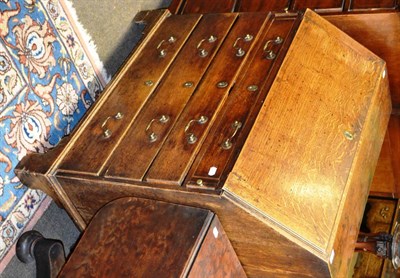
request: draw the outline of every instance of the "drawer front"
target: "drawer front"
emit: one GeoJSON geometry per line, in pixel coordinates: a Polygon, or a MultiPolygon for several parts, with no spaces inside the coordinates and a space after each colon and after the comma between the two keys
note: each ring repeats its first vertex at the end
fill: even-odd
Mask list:
{"type": "Polygon", "coordinates": [[[350,6],[349,10],[355,10],[353,11],[361,10],[382,9],[395,9],[397,5],[396,0],[353,0],[351,1],[350,2],[350,6]]]}
{"type": "Polygon", "coordinates": [[[325,1],[317,0],[293,0],[291,10],[295,11],[299,11],[307,9],[307,8],[312,9],[318,12],[330,12],[334,11],[339,12],[343,11],[344,5],[344,0],[323,0],[325,1]]]}
{"type": "Polygon", "coordinates": [[[365,216],[366,221],[365,222],[367,227],[371,233],[384,232],[390,233],[390,231],[396,209],[396,205],[397,201],[395,200],[370,198],[367,203],[366,207],[365,216]]]}
{"type": "Polygon", "coordinates": [[[266,14],[241,14],[238,18],[235,24],[217,55],[199,87],[183,111],[181,116],[175,125],[148,172],[145,178],[147,182],[158,183],[164,183],[177,185],[181,184],[210,127],[213,123],[216,115],[222,106],[237,78],[238,74],[248,57],[247,53],[252,47],[256,39],[259,32],[267,18],[266,14]]]}
{"type": "Polygon", "coordinates": [[[289,8],[290,0],[277,0],[273,1],[257,0],[243,0],[239,2],[238,12],[256,12],[265,11],[263,12],[272,11],[283,11],[288,9],[289,8]]]}
{"type": "Polygon", "coordinates": [[[126,70],[120,73],[119,77],[104,92],[106,98],[100,107],[96,106],[97,110],[93,116],[88,117],[86,126],[82,125],[80,134],[75,134],[77,140],[59,166],[60,171],[69,172],[78,172],[98,175],[104,163],[113,151],[134,119],[161,79],[200,18],[200,15],[171,16],[167,18],[156,32],[129,62],[130,64],[125,66],[126,70]]]}
{"type": "Polygon", "coordinates": [[[237,0],[217,0],[219,1],[211,0],[199,0],[201,1],[193,0],[186,0],[181,12],[186,14],[193,13],[226,13],[233,12],[236,4],[237,0]]]}
{"type": "Polygon", "coordinates": [[[234,22],[237,15],[232,14],[217,15],[215,14],[205,15],[192,34],[159,87],[145,106],[127,134],[127,135],[113,154],[107,170],[104,176],[119,178],[128,178],[137,181],[141,181],[144,175],[150,166],[170,131],[201,80],[202,77],[225,38],[234,22]],[[134,157],[134,163],[132,163],[132,157],[134,157]],[[213,25],[212,29],[208,28],[213,25]]]}
{"type": "Polygon", "coordinates": [[[214,189],[221,183],[221,179],[227,175],[228,162],[235,159],[249,131],[275,77],[276,73],[293,36],[294,32],[290,32],[295,25],[295,18],[278,18],[272,20],[255,48],[254,55],[249,63],[249,70],[241,77],[240,81],[231,92],[227,101],[224,107],[219,114],[215,124],[206,139],[195,161],[189,174],[188,186],[193,187],[207,189],[214,189]]]}

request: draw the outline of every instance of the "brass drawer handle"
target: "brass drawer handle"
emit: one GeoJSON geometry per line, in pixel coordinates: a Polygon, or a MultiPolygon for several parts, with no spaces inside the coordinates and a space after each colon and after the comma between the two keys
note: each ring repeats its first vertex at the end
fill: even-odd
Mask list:
{"type": "Polygon", "coordinates": [[[237,57],[241,57],[245,55],[246,51],[242,49],[242,48],[238,46],[239,42],[240,41],[242,40],[247,43],[248,42],[250,42],[253,38],[254,37],[250,34],[247,34],[243,37],[238,37],[235,41],[233,45],[233,47],[236,51],[236,55],[237,57]]]}
{"type": "Polygon", "coordinates": [[[160,47],[164,46],[162,45],[166,43],[172,44],[176,42],[176,38],[173,36],[171,36],[167,39],[169,40],[163,40],[158,44],[157,48],[158,54],[159,52],[159,57],[165,57],[167,53],[165,49],[160,47]]]}
{"type": "Polygon", "coordinates": [[[385,207],[380,210],[380,215],[384,218],[382,219],[386,219],[389,213],[389,207],[385,207]]]}
{"type": "Polygon", "coordinates": [[[188,122],[184,130],[187,141],[190,144],[194,144],[197,140],[198,139],[196,135],[190,132],[189,133],[189,129],[193,123],[196,123],[201,125],[205,124],[208,120],[208,117],[203,115],[198,118],[200,119],[193,119],[188,122]]]}
{"type": "Polygon", "coordinates": [[[197,48],[197,49],[199,56],[203,58],[207,56],[208,55],[208,51],[204,48],[201,47],[203,43],[203,42],[207,41],[209,43],[214,43],[217,39],[218,38],[212,35],[207,39],[203,39],[198,43],[197,48]]]}
{"type": "Polygon", "coordinates": [[[221,145],[221,147],[225,150],[229,150],[232,146],[232,140],[236,135],[238,131],[242,126],[242,123],[238,121],[234,121],[231,126],[233,130],[233,132],[231,136],[225,139],[221,145]]]}
{"type": "Polygon", "coordinates": [[[164,124],[168,122],[170,118],[168,115],[162,115],[157,119],[158,118],[154,118],[150,121],[145,130],[146,134],[148,134],[149,142],[152,143],[158,140],[158,135],[154,132],[151,129],[152,124],[156,121],[161,124],[164,124]]]}
{"type": "Polygon", "coordinates": [[[282,43],[283,41],[284,40],[280,37],[278,36],[274,39],[268,40],[265,44],[263,50],[266,54],[266,59],[271,60],[275,58],[276,57],[276,53],[274,52],[272,48],[274,45],[278,45],[282,43]]]}
{"type": "Polygon", "coordinates": [[[104,138],[108,138],[112,135],[112,131],[106,126],[109,120],[112,119],[119,120],[123,118],[123,113],[119,112],[118,112],[113,116],[108,116],[104,122],[102,123],[101,127],[103,130],[103,134],[104,138]]]}

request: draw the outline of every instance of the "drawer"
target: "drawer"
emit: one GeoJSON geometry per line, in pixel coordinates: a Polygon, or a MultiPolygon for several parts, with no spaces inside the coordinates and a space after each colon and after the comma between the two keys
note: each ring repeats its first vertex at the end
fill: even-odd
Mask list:
{"type": "Polygon", "coordinates": [[[191,0],[187,0],[183,6],[181,13],[189,14],[190,13],[226,13],[233,12],[236,4],[237,0],[224,0],[212,1],[208,1],[200,0],[202,1],[191,0]]]}
{"type": "Polygon", "coordinates": [[[203,78],[202,82],[188,103],[179,119],[171,131],[168,138],[150,167],[145,177],[146,182],[158,184],[163,184],[180,185],[185,177],[203,141],[215,119],[218,112],[221,108],[247,59],[246,53],[252,48],[253,42],[257,40],[259,31],[269,17],[265,14],[241,14],[229,34],[209,69],[203,78]],[[179,163],[175,160],[179,157],[179,163]]]}
{"type": "Polygon", "coordinates": [[[372,10],[380,9],[393,10],[395,9],[397,5],[396,0],[351,0],[349,10],[357,11],[358,10],[372,10]]]}
{"type": "Polygon", "coordinates": [[[236,14],[231,13],[222,15],[211,14],[204,16],[177,57],[174,63],[162,82],[145,106],[127,134],[127,135],[113,154],[106,172],[105,176],[109,177],[128,178],[137,181],[141,181],[144,175],[150,166],[170,131],[176,122],[179,116],[201,80],[201,79],[228,33],[236,18],[236,14]],[[128,163],[133,156],[135,159],[135,163],[128,163]],[[213,26],[212,31],[208,26],[213,26]]]}
{"type": "Polygon", "coordinates": [[[343,10],[345,1],[343,0],[323,0],[325,1],[317,0],[293,0],[291,8],[291,10],[295,11],[299,11],[307,9],[307,8],[312,9],[318,12],[331,12],[335,11],[336,12],[342,12],[343,10]]]}
{"type": "Polygon", "coordinates": [[[380,232],[390,232],[391,227],[396,209],[397,200],[382,199],[374,198],[369,198],[366,206],[365,217],[365,225],[368,230],[363,232],[375,233],[380,232]]]}
{"type": "Polygon", "coordinates": [[[233,89],[225,105],[219,114],[213,127],[202,146],[189,174],[189,179],[186,186],[205,189],[216,189],[218,185],[222,183],[229,171],[228,165],[237,155],[253,123],[275,77],[281,61],[285,55],[287,49],[295,32],[290,32],[295,26],[295,18],[278,17],[272,19],[261,38],[255,47],[254,54],[251,59],[249,69],[240,79],[239,83],[233,89]]]}
{"type": "Polygon", "coordinates": [[[81,172],[94,175],[98,175],[104,163],[116,147],[128,128],[158,84],[200,18],[200,15],[187,15],[183,16],[171,16],[166,19],[152,37],[135,54],[125,67],[125,71],[119,73],[119,77],[106,89],[102,98],[102,105],[97,105],[91,116],[86,119],[88,124],[81,126],[79,133],[75,135],[76,143],[60,164],[59,171],[64,172],[81,172]]]}
{"type": "Polygon", "coordinates": [[[290,0],[276,0],[272,1],[258,0],[241,0],[243,1],[239,1],[237,10],[240,12],[245,12],[274,11],[283,11],[288,9],[290,2],[290,0]]]}

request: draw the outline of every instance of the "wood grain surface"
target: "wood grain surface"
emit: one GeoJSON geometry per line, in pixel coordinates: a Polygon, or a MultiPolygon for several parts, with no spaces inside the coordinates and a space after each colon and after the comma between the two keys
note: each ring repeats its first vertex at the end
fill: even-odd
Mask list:
{"type": "Polygon", "coordinates": [[[186,1],[182,2],[180,9],[180,13],[186,13],[184,14],[193,13],[222,13],[233,12],[236,5],[237,0],[220,0],[216,1],[186,1]]]}
{"type": "Polygon", "coordinates": [[[400,154],[400,115],[392,115],[388,126],[390,142],[391,158],[392,165],[393,169],[393,173],[395,181],[396,186],[396,190],[400,195],[400,158],[399,160],[400,154]]]}
{"type": "Polygon", "coordinates": [[[121,81],[113,87],[106,88],[104,94],[108,95],[107,99],[103,108],[92,114],[93,119],[86,128],[80,129],[79,140],[80,144],[85,151],[83,153],[78,149],[73,149],[63,160],[62,165],[58,168],[68,171],[90,173],[94,175],[98,175],[104,164],[112,153],[140,111],[144,104],[153,92],[177,54],[200,19],[201,15],[185,15],[183,19],[182,16],[171,16],[165,19],[160,28],[145,45],[141,50],[137,51],[137,56],[130,61],[130,65],[125,68],[127,72],[120,75],[121,81]],[[110,137],[104,137],[104,129],[109,129],[111,132],[110,137]],[[160,57],[159,53],[163,48],[167,53],[165,57],[160,57]],[[123,117],[120,119],[115,119],[116,113],[122,113],[123,117]],[[171,36],[175,38],[175,42],[167,42],[171,36]],[[146,81],[152,81],[152,86],[146,85],[146,81]],[[106,93],[112,90],[112,94],[106,93]]]}
{"type": "Polygon", "coordinates": [[[311,9],[322,12],[333,11],[339,12],[343,11],[344,4],[345,0],[292,0],[291,3],[291,10],[295,11],[304,10],[308,8],[311,9]]]}
{"type": "Polygon", "coordinates": [[[195,260],[188,276],[193,278],[200,277],[233,277],[242,278],[247,277],[225,232],[217,216],[215,216],[205,236],[195,260]]]}
{"type": "Polygon", "coordinates": [[[366,12],[364,11],[373,12],[389,11],[398,9],[398,0],[354,0],[350,1],[338,0],[274,0],[270,1],[260,0],[221,0],[217,1],[213,0],[173,0],[169,8],[172,13],[202,13],[225,12],[237,11],[242,12],[267,12],[272,11],[276,12],[289,11],[303,11],[308,8],[321,13],[333,13],[344,12],[344,13],[357,11],[366,12]]]}
{"type": "Polygon", "coordinates": [[[382,9],[389,9],[387,10],[394,9],[396,8],[398,2],[395,0],[352,0],[354,1],[350,1],[351,5],[349,5],[349,10],[357,11],[358,10],[368,10],[373,9],[377,10],[382,9]]]}
{"type": "Polygon", "coordinates": [[[290,17],[272,17],[270,21],[263,31],[251,55],[248,70],[244,72],[239,76],[238,81],[232,90],[228,99],[221,110],[216,121],[202,146],[188,175],[189,182],[189,186],[200,188],[220,188],[230,169],[230,167],[239,152],[248,133],[276,75],[276,73],[289,45],[297,27],[296,18],[290,17]],[[273,47],[273,51],[277,57],[273,60],[264,58],[266,55],[264,50],[265,42],[276,38],[281,37],[283,41],[282,43],[273,47]],[[232,145],[229,149],[222,146],[228,138],[232,145]],[[213,166],[216,172],[210,175],[210,170],[213,166]],[[234,127],[235,122],[240,122],[240,127],[234,127]],[[202,182],[200,186],[196,183],[200,178],[202,182]],[[253,86],[253,90],[248,89],[253,86]]]}
{"type": "Polygon", "coordinates": [[[141,181],[180,115],[198,86],[203,76],[229,31],[236,18],[236,14],[231,13],[220,16],[215,14],[205,15],[201,20],[180,52],[174,62],[164,79],[151,98],[146,104],[125,137],[121,142],[108,163],[107,171],[105,175],[110,177],[129,178],[135,180],[141,181]],[[201,41],[204,48],[209,53],[204,57],[200,56],[197,47],[201,41]],[[149,133],[153,132],[157,137],[154,142],[149,140],[149,133]],[[162,115],[168,117],[168,121],[160,124],[159,120],[162,115]],[[207,41],[213,35],[217,40],[211,43],[207,41]],[[183,85],[188,82],[192,83],[190,87],[183,85]],[[131,162],[131,157],[135,157],[135,163],[131,162]],[[212,31],[209,30],[209,25],[214,27],[212,31]],[[173,97],[170,96],[173,90],[173,97]]]}
{"type": "Polygon", "coordinates": [[[277,11],[284,11],[284,10],[289,8],[290,2],[290,0],[276,0],[272,1],[258,0],[240,0],[236,6],[235,10],[241,12],[246,12],[277,11]]]}
{"type": "Polygon", "coordinates": [[[393,107],[398,108],[400,107],[400,76],[399,72],[400,66],[400,40],[398,39],[400,36],[400,13],[396,12],[391,12],[387,13],[372,13],[340,15],[325,16],[323,17],[381,58],[386,61],[387,65],[390,88],[393,107]]]}
{"type": "Polygon", "coordinates": [[[395,121],[394,117],[392,114],[389,124],[384,140],[375,172],[369,195],[372,196],[376,196],[394,198],[398,198],[399,196],[400,190],[398,182],[398,176],[399,170],[395,168],[395,162],[399,156],[399,152],[394,149],[397,143],[393,142],[393,148],[391,141],[392,141],[391,136],[392,133],[396,133],[397,127],[391,122],[395,121]],[[395,172],[397,175],[395,178],[395,172]]]}
{"type": "Polygon", "coordinates": [[[385,62],[313,13],[307,11],[274,83],[234,167],[223,188],[256,209],[279,231],[290,236],[297,242],[334,265],[333,275],[341,275],[339,270],[347,264],[347,253],[352,247],[351,242],[347,243],[344,235],[353,237],[359,224],[387,124],[391,108],[385,62]],[[339,258],[346,252],[344,262],[339,258]],[[340,250],[333,250],[340,247],[335,244],[342,245],[340,250]],[[255,160],[259,163],[248,163],[255,160]],[[365,157],[371,160],[365,162],[365,157]],[[344,226],[340,229],[341,221],[344,226]]]}
{"type": "MultiPolygon", "coordinates": [[[[226,38],[224,43],[204,77],[201,83],[183,111],[179,119],[171,131],[162,148],[153,162],[144,179],[150,183],[163,183],[181,185],[205,137],[216,118],[220,110],[227,98],[231,89],[237,81],[239,75],[243,68],[247,68],[247,60],[251,55],[237,56],[234,45],[238,38],[243,38],[248,34],[256,37],[261,28],[269,19],[266,13],[250,14],[243,13],[239,15],[234,25],[226,38]],[[197,137],[197,141],[192,144],[188,142],[187,133],[192,133],[197,137]],[[202,116],[206,116],[208,120],[203,124],[197,124],[197,120],[202,116]],[[217,84],[221,82],[226,82],[226,86],[219,88],[217,84]],[[188,123],[194,121],[192,125],[188,123]],[[188,132],[184,131],[188,128],[188,132]]],[[[254,39],[247,43],[243,43],[241,46],[246,53],[250,52],[254,45],[254,39]]]]}
{"type": "MultiPolygon", "coordinates": [[[[110,201],[126,196],[145,198],[208,209],[216,213],[247,275],[251,277],[343,277],[348,269],[374,170],[384,136],[391,109],[388,78],[384,61],[311,11],[307,11],[298,30],[299,17],[290,33],[286,33],[293,21],[274,30],[273,15],[261,14],[221,15],[221,24],[231,25],[230,18],[238,17],[220,48],[209,49],[217,53],[212,61],[202,61],[200,72],[207,68],[200,82],[197,73],[190,73],[191,65],[184,66],[187,71],[179,77],[193,77],[198,86],[189,99],[184,99],[185,107],[170,131],[163,131],[161,126],[155,126],[153,131],[168,135],[143,179],[129,177],[135,171],[135,152],[128,147],[121,148],[139,133],[129,131],[135,129],[135,121],[146,104],[137,108],[127,107],[135,101],[128,88],[143,85],[143,80],[134,76],[135,61],[147,58],[140,55],[152,52],[158,53],[159,39],[177,30],[187,21],[185,38],[176,53],[169,47],[165,50],[175,57],[156,70],[160,77],[146,100],[152,102],[158,94],[168,97],[164,81],[180,62],[174,59],[185,52],[185,44],[206,30],[192,33],[203,19],[215,23],[215,16],[183,15],[181,23],[172,16],[163,19],[135,55],[128,61],[92,111],[74,134],[57,149],[46,154],[22,161],[16,173],[26,184],[43,189],[56,197],[83,231],[98,210],[110,201]],[[223,139],[235,115],[252,118],[251,124],[244,126],[242,144],[247,139],[237,161],[234,153],[227,162],[233,169],[223,189],[224,193],[183,186],[188,172],[202,147],[213,144],[204,139],[219,126],[219,116],[229,122],[221,136],[223,139]],[[102,113],[116,112],[117,107],[132,109],[128,122],[112,121],[109,127],[114,131],[109,143],[97,141],[91,136],[102,133],[99,123],[102,113]],[[272,65],[274,78],[265,77],[265,85],[258,84],[267,97],[255,100],[257,109],[247,110],[246,102],[250,102],[241,91],[247,89],[245,80],[257,83],[268,73],[272,65]],[[190,131],[198,135],[198,142],[187,145],[185,129],[191,119],[198,119],[202,114],[209,118],[205,125],[195,124],[189,125],[190,131]],[[277,54],[275,61],[265,61],[271,35],[282,35],[284,39],[283,45],[272,45],[277,54]],[[236,56],[238,38],[251,32],[256,37],[249,43],[239,42],[248,55],[236,56]],[[105,173],[106,168],[114,163],[118,171],[105,173]],[[226,80],[228,87],[219,88],[215,85],[226,80]],[[112,159],[108,160],[120,146],[122,151],[112,159]],[[168,21],[170,25],[165,31],[161,26],[168,21]],[[255,58],[260,49],[263,59],[255,58]],[[264,72],[252,75],[251,69],[264,72]],[[237,108],[234,104],[243,101],[237,108]],[[123,157],[118,165],[119,155],[123,157]]],[[[174,100],[160,99],[154,112],[164,112],[164,104],[174,100]]],[[[398,133],[390,133],[391,142],[400,142],[398,133]]],[[[141,74],[154,71],[150,67],[140,70],[141,74]]],[[[183,81],[178,79],[169,83],[175,86],[183,81]]],[[[281,20],[292,15],[276,15],[281,20]]],[[[150,116],[152,109],[142,115],[150,116]]],[[[218,153],[211,151],[209,158],[218,153]]],[[[148,122],[143,118],[142,127],[148,122]]],[[[210,166],[205,162],[204,170],[210,166]]]]}
{"type": "Polygon", "coordinates": [[[247,212],[229,200],[220,196],[183,191],[178,188],[161,190],[158,188],[121,182],[114,182],[87,178],[81,179],[58,176],[59,182],[68,193],[71,201],[88,224],[96,212],[106,204],[116,199],[127,196],[133,196],[196,207],[206,208],[214,212],[218,217],[248,277],[329,277],[329,270],[327,265],[316,256],[279,233],[252,214],[247,212]]]}
{"type": "Polygon", "coordinates": [[[189,271],[197,249],[202,240],[211,220],[212,214],[208,210],[188,207],[143,199],[131,198],[124,198],[109,204],[103,208],[88,227],[61,273],[59,277],[181,277],[189,271]]]}

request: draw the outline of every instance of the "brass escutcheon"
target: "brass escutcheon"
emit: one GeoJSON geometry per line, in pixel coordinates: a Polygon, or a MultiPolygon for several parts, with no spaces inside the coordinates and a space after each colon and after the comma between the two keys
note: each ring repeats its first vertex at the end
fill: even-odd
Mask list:
{"type": "Polygon", "coordinates": [[[150,87],[154,85],[154,82],[151,80],[147,80],[143,83],[147,86],[150,87]]]}
{"type": "Polygon", "coordinates": [[[350,141],[352,141],[354,139],[354,135],[350,132],[349,131],[345,131],[344,134],[345,138],[350,141]]]}
{"type": "Polygon", "coordinates": [[[228,86],[228,82],[224,81],[221,81],[217,83],[217,88],[221,88],[219,89],[226,88],[228,86]]]}
{"type": "Polygon", "coordinates": [[[249,85],[247,88],[248,91],[253,92],[257,91],[258,90],[258,86],[256,85],[249,85]]]}
{"type": "Polygon", "coordinates": [[[183,86],[183,87],[188,88],[189,88],[193,87],[194,83],[190,81],[188,81],[184,83],[183,86]]]}

